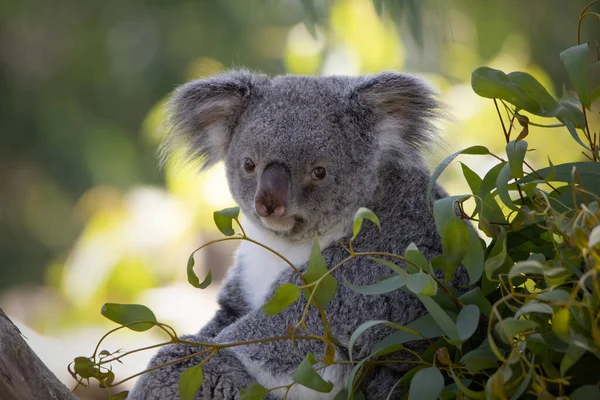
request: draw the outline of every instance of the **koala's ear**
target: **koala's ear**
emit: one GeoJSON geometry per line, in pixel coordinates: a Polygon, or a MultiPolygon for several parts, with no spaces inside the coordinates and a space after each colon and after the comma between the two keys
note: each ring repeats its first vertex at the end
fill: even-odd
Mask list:
{"type": "Polygon", "coordinates": [[[220,75],[187,83],[176,89],[167,106],[167,126],[169,131],[159,150],[159,156],[163,165],[170,153],[181,144],[187,148],[186,156],[188,160],[197,160],[201,168],[205,169],[224,158],[231,140],[233,131],[240,117],[256,94],[258,84],[268,79],[265,75],[253,74],[246,71],[234,71],[220,75]]]}
{"type": "Polygon", "coordinates": [[[435,142],[437,138],[433,122],[441,116],[440,104],[436,98],[435,92],[421,79],[411,75],[391,72],[385,72],[377,75],[361,77],[353,92],[361,104],[365,105],[373,111],[376,119],[375,130],[379,138],[380,147],[385,153],[402,162],[406,161],[410,162],[422,160],[419,152],[435,142]]]}

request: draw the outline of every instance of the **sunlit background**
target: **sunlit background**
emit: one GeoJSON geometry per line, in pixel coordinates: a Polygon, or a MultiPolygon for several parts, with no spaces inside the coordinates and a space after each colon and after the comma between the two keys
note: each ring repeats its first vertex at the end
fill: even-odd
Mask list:
{"type": "MultiPolygon", "coordinates": [[[[232,68],[243,67],[271,74],[354,75],[393,70],[422,74],[440,93],[451,119],[441,124],[445,145],[437,146],[428,156],[432,167],[453,150],[479,143],[502,155],[504,143],[493,102],[474,96],[469,84],[471,71],[484,64],[508,72],[519,70],[531,73],[557,97],[565,96],[566,75],[557,53],[577,43],[577,16],[588,0],[504,0],[492,2],[477,0],[313,0],[276,0],[156,1],[128,0],[76,1],[27,0],[0,2],[0,306],[24,332],[32,348],[65,384],[75,386],[65,367],[75,356],[90,356],[99,337],[116,326],[99,315],[103,302],[140,303],[152,308],[159,320],[170,324],[181,334],[197,331],[216,311],[215,296],[235,248],[219,244],[197,254],[199,276],[211,269],[215,277],[214,285],[203,291],[186,284],[185,268],[188,255],[201,244],[219,236],[212,222],[212,211],[233,205],[221,164],[200,175],[191,166],[159,170],[153,154],[164,133],[160,128],[162,105],[172,89],[185,81],[204,77],[232,68]]],[[[565,129],[531,128],[529,161],[544,166],[549,156],[555,164],[581,157],[565,129]]],[[[162,336],[154,332],[121,332],[101,346],[107,350],[132,349],[157,342],[162,336]]],[[[151,351],[123,359],[126,364],[114,366],[118,380],[143,370],[151,351]]],[[[454,194],[468,191],[455,167],[441,177],[445,187],[454,194]]],[[[76,393],[80,398],[106,399],[107,391],[97,388],[79,388],[76,393]]],[[[583,22],[583,40],[600,38],[598,24],[583,22]]],[[[464,159],[478,173],[484,173],[494,160],[464,159]]]]}

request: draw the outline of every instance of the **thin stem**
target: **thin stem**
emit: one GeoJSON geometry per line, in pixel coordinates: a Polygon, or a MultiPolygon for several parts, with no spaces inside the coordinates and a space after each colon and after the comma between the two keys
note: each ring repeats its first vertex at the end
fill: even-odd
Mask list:
{"type": "Polygon", "coordinates": [[[510,138],[505,126],[501,113],[498,106],[497,101],[496,99],[493,99],[499,118],[501,123],[505,138],[507,144],[508,143],[510,142],[510,138]]]}

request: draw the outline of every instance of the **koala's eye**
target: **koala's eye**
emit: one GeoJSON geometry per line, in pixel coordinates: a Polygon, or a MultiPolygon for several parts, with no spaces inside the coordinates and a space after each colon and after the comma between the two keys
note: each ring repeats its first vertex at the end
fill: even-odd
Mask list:
{"type": "Polygon", "coordinates": [[[249,158],[245,158],[243,164],[243,168],[248,172],[252,172],[255,168],[256,167],[253,161],[249,158]]]}
{"type": "Polygon", "coordinates": [[[326,171],[325,168],[321,167],[317,167],[313,169],[311,173],[311,178],[314,180],[322,180],[324,179],[326,175],[326,171]]]}

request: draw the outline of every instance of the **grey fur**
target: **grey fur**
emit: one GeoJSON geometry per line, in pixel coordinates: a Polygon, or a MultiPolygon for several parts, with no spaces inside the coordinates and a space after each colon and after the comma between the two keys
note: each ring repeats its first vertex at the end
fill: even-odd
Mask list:
{"type": "MultiPolygon", "coordinates": [[[[328,77],[318,78],[283,76],[272,79],[242,71],[189,83],[177,90],[170,104],[172,129],[166,149],[184,140],[190,148],[190,156],[202,158],[205,166],[224,158],[231,192],[245,215],[255,224],[262,225],[253,210],[257,181],[264,167],[276,161],[287,167],[291,176],[289,207],[297,222],[290,232],[276,233],[291,243],[302,243],[333,232],[343,232],[344,242],[350,237],[353,215],[360,206],[371,208],[381,219],[381,231],[367,223],[353,245],[357,251],[377,251],[401,254],[413,241],[429,260],[441,253],[441,245],[432,216],[424,201],[429,175],[420,154],[435,138],[431,123],[437,112],[438,104],[431,90],[419,80],[409,75],[389,72],[367,77],[328,77]],[[307,181],[307,176],[316,165],[326,167],[327,177],[319,183],[307,181]],[[241,167],[246,156],[256,163],[256,169],[250,174],[241,167]],[[209,137],[216,134],[223,136],[217,139],[209,137]]],[[[196,399],[239,399],[239,390],[254,382],[258,374],[291,375],[308,352],[313,352],[318,359],[324,355],[323,343],[311,341],[297,341],[294,348],[288,340],[222,349],[204,366],[204,384],[196,399]]],[[[287,327],[299,321],[305,302],[303,298],[278,315],[268,316],[260,309],[253,309],[245,299],[239,272],[246,260],[238,258],[220,295],[221,309],[212,321],[190,340],[218,343],[252,340],[285,334],[287,327]]],[[[416,297],[401,290],[379,296],[362,296],[340,284],[337,295],[325,309],[335,337],[344,345],[358,325],[368,320],[381,319],[407,324],[424,314],[424,308],[416,297]]],[[[178,381],[183,370],[198,363],[200,359],[192,359],[142,375],[129,399],[178,399],[178,381]]],[[[388,269],[365,258],[353,260],[331,274],[341,283],[342,275],[355,284],[363,285],[376,282],[376,277],[390,273],[388,269]]],[[[375,370],[362,386],[368,399],[383,399],[406,368],[375,370]]],[[[355,359],[367,355],[371,347],[392,332],[388,327],[375,327],[365,332],[355,344],[355,359]]],[[[199,350],[186,345],[173,345],[162,349],[149,365],[155,366],[199,350]]],[[[338,242],[322,251],[329,268],[349,254],[338,242]]],[[[317,311],[311,307],[306,319],[307,328],[316,333],[324,331],[317,311]]],[[[271,293],[283,282],[301,283],[290,268],[279,275],[271,293]]],[[[435,186],[431,201],[447,196],[442,188],[435,186]]],[[[340,346],[335,353],[338,359],[348,359],[346,346],[340,346]]],[[[453,285],[466,285],[465,274],[454,276],[453,285]]],[[[268,394],[273,398],[283,395],[282,390],[268,394]]],[[[337,367],[340,374],[348,373],[348,367],[337,367]]],[[[301,264],[298,269],[305,271],[307,266],[301,264]]]]}

